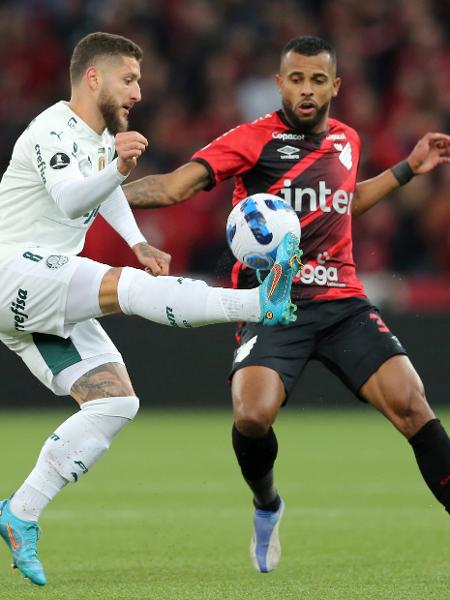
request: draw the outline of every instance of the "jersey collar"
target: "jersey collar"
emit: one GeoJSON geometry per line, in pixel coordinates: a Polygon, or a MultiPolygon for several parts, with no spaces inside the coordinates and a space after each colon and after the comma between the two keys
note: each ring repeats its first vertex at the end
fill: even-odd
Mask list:
{"type": "Polygon", "coordinates": [[[87,134],[90,138],[94,138],[96,141],[101,142],[106,131],[107,132],[106,128],[100,135],[95,131],[78,115],[72,111],[67,101],[60,101],[60,104],[64,107],[68,114],[70,123],[68,122],[69,126],[75,130],[79,132],[83,132],[87,134]]]}
{"type": "Polygon", "coordinates": [[[304,135],[304,139],[318,145],[320,145],[329,131],[328,125],[325,131],[318,133],[306,133],[293,127],[286,118],[286,117],[282,109],[279,109],[276,113],[278,117],[286,127],[287,126],[291,131],[304,135]]]}

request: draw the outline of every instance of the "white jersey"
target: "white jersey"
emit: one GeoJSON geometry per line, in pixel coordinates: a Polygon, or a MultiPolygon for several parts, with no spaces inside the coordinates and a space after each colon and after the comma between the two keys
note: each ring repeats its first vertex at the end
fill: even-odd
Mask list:
{"type": "Polygon", "coordinates": [[[98,207],[78,218],[70,219],[61,212],[50,194],[54,185],[64,180],[86,177],[101,170],[114,158],[114,137],[106,129],[101,136],[95,132],[70,109],[67,102],[60,101],[44,111],[33,120],[16,142],[10,163],[0,183],[0,261],[28,247],[47,247],[63,254],[74,255],[82,250],[86,234],[98,211],[98,207]]]}

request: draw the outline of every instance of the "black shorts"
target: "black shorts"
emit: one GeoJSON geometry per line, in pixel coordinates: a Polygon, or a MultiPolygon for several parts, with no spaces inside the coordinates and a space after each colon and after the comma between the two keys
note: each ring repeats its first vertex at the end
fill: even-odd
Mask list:
{"type": "Polygon", "coordinates": [[[407,353],[397,338],[392,334],[379,315],[379,310],[362,297],[330,301],[304,302],[299,306],[297,322],[285,327],[270,327],[254,323],[246,323],[238,332],[239,347],[235,350],[230,379],[237,370],[249,366],[266,366],[278,372],[285,386],[287,398],[309,360],[319,360],[332,372],[360,399],[359,391],[372,374],[389,358],[395,355],[407,353]]]}

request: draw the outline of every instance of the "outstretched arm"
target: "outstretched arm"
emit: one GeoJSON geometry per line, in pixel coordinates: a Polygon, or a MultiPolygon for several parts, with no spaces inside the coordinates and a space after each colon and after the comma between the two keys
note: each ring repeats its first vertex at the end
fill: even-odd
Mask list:
{"type": "Polygon", "coordinates": [[[357,183],[355,196],[352,205],[352,216],[359,216],[376,204],[388,194],[400,186],[408,182],[413,176],[428,173],[440,164],[450,164],[450,136],[442,133],[426,133],[418,142],[406,160],[374,177],[363,182],[357,183]]]}
{"type": "Polygon", "coordinates": [[[123,186],[123,190],[129,203],[132,208],[154,208],[168,206],[188,200],[198,192],[207,188],[211,183],[209,174],[205,166],[196,162],[189,162],[172,172],[167,174],[157,175],[149,175],[136,181],[127,184],[123,186]]]}

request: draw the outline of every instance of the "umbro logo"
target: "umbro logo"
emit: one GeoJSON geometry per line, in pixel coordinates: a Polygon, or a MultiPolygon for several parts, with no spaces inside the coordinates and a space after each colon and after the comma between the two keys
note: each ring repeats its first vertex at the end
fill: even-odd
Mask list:
{"type": "Polygon", "coordinates": [[[288,159],[295,160],[300,158],[299,152],[298,148],[287,145],[276,150],[281,154],[281,159],[288,159]]]}

